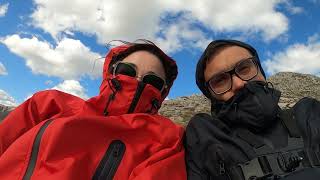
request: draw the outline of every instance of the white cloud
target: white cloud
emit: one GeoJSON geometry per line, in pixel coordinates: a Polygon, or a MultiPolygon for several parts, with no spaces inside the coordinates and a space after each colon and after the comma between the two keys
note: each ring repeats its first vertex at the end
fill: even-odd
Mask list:
{"type": "Polygon", "coordinates": [[[314,40],[305,44],[295,44],[288,47],[284,52],[280,52],[274,55],[272,58],[265,61],[264,64],[268,73],[273,74],[279,72],[287,71],[294,72],[304,73],[308,74],[312,74],[320,76],[320,40],[316,41],[313,39],[314,40]]]}
{"type": "Polygon", "coordinates": [[[156,41],[159,45],[161,47],[169,53],[177,51],[183,48],[200,48],[204,49],[210,42],[212,40],[208,40],[205,36],[202,31],[196,28],[194,28],[192,22],[189,20],[193,17],[188,17],[184,16],[177,19],[175,24],[170,24],[166,27],[162,26],[160,30],[160,32],[164,36],[156,38],[156,41]]]}
{"type": "Polygon", "coordinates": [[[214,31],[221,32],[231,32],[235,31],[250,32],[261,32],[265,40],[270,40],[275,38],[286,32],[288,28],[288,20],[285,15],[281,13],[276,11],[276,7],[284,3],[283,1],[279,0],[262,1],[252,0],[245,1],[239,0],[233,0],[229,1],[221,0],[206,0],[200,1],[194,0],[184,1],[180,0],[176,5],[180,11],[183,10],[189,11],[196,19],[202,23],[207,27],[214,31]]]}
{"type": "Polygon", "coordinates": [[[14,99],[13,97],[12,97],[7,93],[3,90],[0,89],[0,104],[7,106],[16,106],[17,104],[14,99]]]}
{"type": "Polygon", "coordinates": [[[44,41],[40,41],[37,37],[27,38],[23,38],[18,35],[13,35],[0,39],[0,42],[4,44],[8,47],[10,51],[24,58],[27,66],[31,69],[33,73],[38,74],[43,74],[49,76],[54,76],[59,77],[63,79],[76,79],[82,76],[88,75],[93,78],[101,76],[102,71],[103,61],[97,61],[95,67],[94,71],[92,71],[93,65],[96,59],[102,56],[97,53],[91,52],[91,50],[79,41],[74,39],[64,38],[60,41],[59,41],[55,47],[48,42],[44,41]]]}
{"type": "Polygon", "coordinates": [[[303,12],[304,10],[302,7],[294,6],[290,0],[281,0],[287,10],[292,14],[299,14],[303,12]]]}
{"type": "MultiPolygon", "coordinates": [[[[103,1],[99,0],[84,1],[76,0],[57,0],[53,1],[41,0],[34,0],[36,7],[31,16],[33,25],[42,29],[50,34],[57,39],[65,34],[72,35],[76,32],[83,32],[83,33],[97,36],[98,42],[105,43],[115,39],[132,40],[143,38],[154,40],[158,39],[165,49],[169,50],[172,47],[178,50],[182,44],[183,40],[188,40],[192,39],[200,42],[205,37],[205,33],[197,26],[174,25],[178,22],[175,21],[170,24],[161,23],[166,15],[175,15],[182,14],[190,22],[187,24],[197,23],[214,32],[241,32],[245,33],[252,32],[260,34],[260,32],[265,40],[272,40],[286,33],[288,29],[288,21],[287,17],[276,9],[278,5],[286,5],[289,0],[275,0],[265,1],[249,0],[245,1],[241,0],[233,0],[229,1],[223,0],[177,0],[173,1],[169,0],[141,0],[131,1],[121,0],[115,1],[107,0],[103,1]],[[191,32],[192,37],[184,36],[174,37],[180,31],[191,32]],[[157,38],[158,32],[168,28],[161,39],[157,38]]],[[[293,12],[298,12],[299,8],[290,4],[293,12]]],[[[195,43],[195,48],[199,45],[195,43]]]]}
{"type": "Polygon", "coordinates": [[[0,75],[7,75],[8,74],[6,69],[4,65],[0,62],[0,75]]]}
{"type": "Polygon", "coordinates": [[[6,16],[4,15],[7,13],[9,5],[9,3],[8,3],[1,5],[0,3],[0,17],[6,16]]]}
{"type": "Polygon", "coordinates": [[[78,81],[74,80],[66,80],[61,83],[57,85],[50,89],[54,89],[62,91],[76,96],[80,97],[84,99],[88,99],[88,95],[86,95],[86,91],[84,87],[82,87],[80,83],[78,81]]]}

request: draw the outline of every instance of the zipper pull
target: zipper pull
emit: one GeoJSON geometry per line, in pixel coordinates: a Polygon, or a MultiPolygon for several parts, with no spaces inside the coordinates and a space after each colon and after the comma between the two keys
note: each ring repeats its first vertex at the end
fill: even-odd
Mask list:
{"type": "Polygon", "coordinates": [[[224,175],[226,173],[225,168],[225,167],[224,163],[220,161],[219,164],[219,173],[220,175],[224,175]]]}

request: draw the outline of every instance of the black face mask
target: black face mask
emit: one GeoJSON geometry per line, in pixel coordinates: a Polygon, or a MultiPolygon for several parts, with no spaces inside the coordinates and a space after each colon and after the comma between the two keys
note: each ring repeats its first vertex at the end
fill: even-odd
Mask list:
{"type": "Polygon", "coordinates": [[[252,131],[258,133],[266,129],[274,124],[281,109],[278,104],[281,92],[273,88],[268,87],[267,83],[260,81],[249,81],[236,95],[226,102],[216,102],[215,106],[216,110],[215,109],[216,116],[230,127],[243,127],[247,128],[252,131]]]}

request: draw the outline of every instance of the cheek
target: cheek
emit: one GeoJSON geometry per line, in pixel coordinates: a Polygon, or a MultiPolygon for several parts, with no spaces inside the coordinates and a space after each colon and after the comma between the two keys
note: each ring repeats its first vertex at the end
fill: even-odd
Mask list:
{"type": "Polygon", "coordinates": [[[230,99],[230,98],[234,96],[234,93],[231,91],[229,91],[225,93],[220,95],[215,95],[212,91],[211,93],[214,98],[221,101],[226,101],[230,99]]]}
{"type": "Polygon", "coordinates": [[[258,75],[253,79],[255,80],[262,81],[266,81],[263,75],[259,72],[258,75]]]}

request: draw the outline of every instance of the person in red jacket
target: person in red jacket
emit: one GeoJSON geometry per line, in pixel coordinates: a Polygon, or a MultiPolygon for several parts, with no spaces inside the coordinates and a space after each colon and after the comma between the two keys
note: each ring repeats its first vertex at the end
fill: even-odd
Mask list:
{"type": "Polygon", "coordinates": [[[184,152],[182,141],[184,132],[183,128],[157,113],[177,75],[177,67],[174,60],[167,56],[164,52],[151,42],[143,43],[130,43],[113,48],[106,56],[103,69],[103,77],[99,95],[86,101],[72,95],[55,90],[48,90],[36,93],[7,116],[0,124],[0,179],[47,180],[84,180],[88,179],[99,180],[107,180],[111,179],[122,180],[156,180],[171,179],[178,180],[186,179],[184,152]]]}

